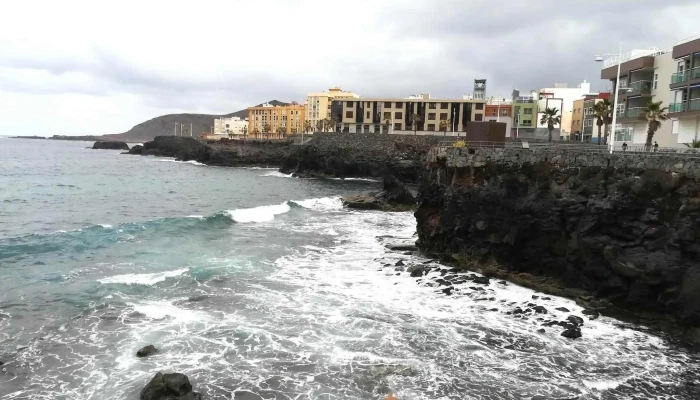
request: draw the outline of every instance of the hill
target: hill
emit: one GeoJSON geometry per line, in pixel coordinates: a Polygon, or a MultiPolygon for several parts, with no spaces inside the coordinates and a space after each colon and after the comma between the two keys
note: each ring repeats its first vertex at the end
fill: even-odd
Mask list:
{"type": "MultiPolygon", "coordinates": [[[[115,140],[129,142],[143,142],[152,140],[157,136],[167,136],[174,135],[177,125],[178,136],[180,132],[179,124],[185,125],[184,131],[187,135],[191,124],[192,124],[193,135],[198,135],[204,132],[210,132],[212,126],[215,118],[228,117],[236,116],[242,118],[247,118],[248,114],[248,110],[244,109],[228,114],[221,115],[201,114],[191,114],[187,113],[179,114],[172,114],[160,116],[136,125],[126,132],[118,134],[103,135],[99,140],[115,140]]],[[[290,104],[274,100],[267,102],[276,106],[290,104]]]]}

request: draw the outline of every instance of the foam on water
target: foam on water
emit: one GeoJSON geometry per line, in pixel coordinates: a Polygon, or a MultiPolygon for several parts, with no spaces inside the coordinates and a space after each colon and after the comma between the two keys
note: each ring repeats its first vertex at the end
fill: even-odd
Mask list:
{"type": "Polygon", "coordinates": [[[261,175],[263,177],[269,177],[288,178],[292,178],[293,176],[293,174],[292,173],[288,174],[285,174],[275,170],[261,175]]]}
{"type": "Polygon", "coordinates": [[[138,285],[153,285],[157,283],[162,282],[169,278],[180,276],[188,272],[190,268],[184,268],[176,270],[156,273],[134,274],[125,274],[99,279],[97,281],[102,284],[115,284],[138,285]]]}
{"type": "Polygon", "coordinates": [[[199,166],[206,166],[206,164],[201,163],[194,160],[184,161],[183,161],[170,158],[161,159],[163,158],[159,158],[154,160],[156,162],[168,162],[185,164],[189,164],[199,166]]]}
{"type": "Polygon", "coordinates": [[[323,198],[319,198],[302,200],[293,200],[292,202],[304,208],[320,211],[326,211],[339,210],[343,208],[342,202],[340,197],[327,197],[323,198]]]}
{"type": "Polygon", "coordinates": [[[232,210],[227,211],[227,212],[235,222],[242,223],[265,222],[274,220],[275,216],[289,212],[291,209],[288,203],[285,202],[277,205],[270,205],[232,210]]]}

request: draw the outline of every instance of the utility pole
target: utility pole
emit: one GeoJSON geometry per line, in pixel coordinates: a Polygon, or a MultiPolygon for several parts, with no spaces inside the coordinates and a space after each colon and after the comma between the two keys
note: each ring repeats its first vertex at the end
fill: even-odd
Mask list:
{"type": "Polygon", "coordinates": [[[193,123],[191,123],[190,126],[190,137],[194,136],[193,135],[193,123]]]}
{"type": "Polygon", "coordinates": [[[178,123],[176,122],[174,127],[175,129],[174,136],[177,136],[177,127],[178,123]]]}

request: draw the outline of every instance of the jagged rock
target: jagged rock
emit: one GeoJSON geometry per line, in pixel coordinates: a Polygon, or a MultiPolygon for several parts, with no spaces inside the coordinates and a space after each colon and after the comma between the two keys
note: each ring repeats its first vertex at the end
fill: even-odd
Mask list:
{"type": "Polygon", "coordinates": [[[582,336],[580,329],[576,327],[572,328],[567,329],[561,333],[561,336],[568,338],[573,339],[581,338],[582,336]]]}
{"type": "Polygon", "coordinates": [[[544,333],[546,332],[545,329],[541,328],[536,331],[539,333],[544,333]]]}
{"type": "Polygon", "coordinates": [[[600,315],[600,314],[597,310],[591,309],[586,309],[582,311],[582,314],[588,316],[590,320],[594,320],[598,318],[600,315]]]}
{"type": "Polygon", "coordinates": [[[415,208],[416,200],[412,193],[397,179],[393,176],[389,175],[384,177],[384,183],[383,192],[374,194],[354,195],[345,196],[342,199],[344,206],[354,209],[390,211],[407,211],[415,208]]]}
{"type": "Polygon", "coordinates": [[[540,314],[547,314],[548,312],[546,308],[542,306],[537,306],[533,307],[534,312],[540,314]]]}
{"type": "Polygon", "coordinates": [[[451,295],[453,290],[455,289],[453,287],[449,287],[444,289],[441,291],[447,295],[451,295]]]}
{"type": "Polygon", "coordinates": [[[139,357],[146,357],[156,353],[158,351],[153,345],[149,345],[144,347],[137,351],[136,356],[139,357]]]}
{"type": "Polygon", "coordinates": [[[516,307],[512,312],[512,314],[521,314],[525,312],[520,308],[520,307],[516,307]]]}
{"type": "Polygon", "coordinates": [[[558,311],[567,312],[567,313],[571,311],[570,310],[564,307],[560,307],[555,309],[558,311]]]}
{"type": "Polygon", "coordinates": [[[178,373],[169,373],[163,374],[159,371],[146,386],[141,390],[140,397],[141,400],[198,400],[202,398],[198,393],[192,392],[192,387],[186,375],[178,373]]]}
{"type": "Polygon", "coordinates": [[[128,152],[122,154],[141,155],[144,149],[143,145],[135,145],[130,148],[128,152]]]}
{"type": "Polygon", "coordinates": [[[567,317],[567,321],[576,326],[579,326],[584,324],[584,320],[580,317],[572,315],[571,315],[567,317]]]}
{"type": "Polygon", "coordinates": [[[111,141],[96,141],[91,149],[97,149],[118,150],[129,150],[129,146],[125,142],[111,141]]]}
{"type": "Polygon", "coordinates": [[[402,261],[404,260],[400,260],[394,264],[396,265],[394,266],[403,266],[406,264],[402,261]]]}
{"type": "Polygon", "coordinates": [[[483,284],[488,285],[490,281],[488,277],[482,276],[480,277],[475,277],[473,280],[473,282],[479,284],[483,284]]]}
{"type": "Polygon", "coordinates": [[[412,266],[407,269],[407,272],[410,272],[410,276],[413,277],[422,277],[426,272],[427,274],[427,270],[425,267],[421,266],[412,266]]]}

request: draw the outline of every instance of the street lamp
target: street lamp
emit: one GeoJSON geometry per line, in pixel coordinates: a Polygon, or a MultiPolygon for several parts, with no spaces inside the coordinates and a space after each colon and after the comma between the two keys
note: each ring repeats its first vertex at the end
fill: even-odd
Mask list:
{"type": "MultiPolygon", "coordinates": [[[[614,150],[614,146],[615,138],[617,117],[618,103],[618,98],[620,82],[620,77],[622,58],[622,42],[620,42],[619,53],[617,54],[606,54],[610,56],[618,55],[618,60],[617,71],[615,87],[614,96],[614,100],[610,140],[610,153],[612,154],[614,150]]],[[[602,62],[603,58],[600,54],[595,57],[595,62],[602,62]]]]}

